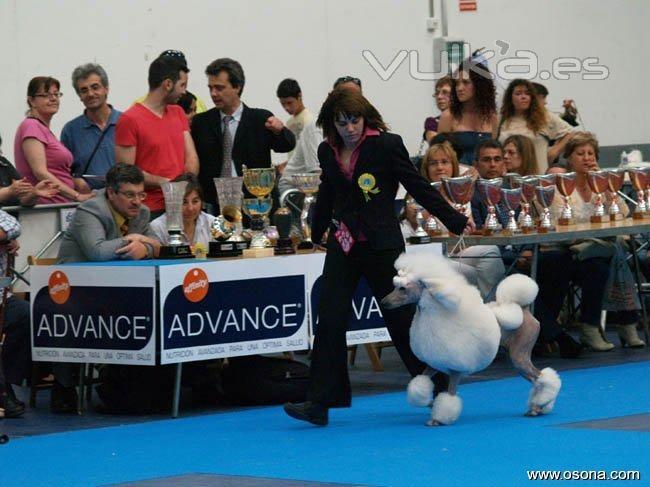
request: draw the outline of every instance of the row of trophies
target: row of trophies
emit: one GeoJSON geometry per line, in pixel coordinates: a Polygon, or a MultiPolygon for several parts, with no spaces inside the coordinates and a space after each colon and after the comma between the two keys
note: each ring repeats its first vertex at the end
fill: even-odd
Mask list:
{"type": "MultiPolygon", "coordinates": [[[[274,203],[270,195],[275,185],[275,168],[250,169],[244,166],[242,177],[213,178],[221,213],[217,216],[212,225],[208,256],[213,258],[238,256],[244,254],[248,256],[259,256],[271,254],[281,255],[296,253],[290,235],[292,218],[289,208],[279,208],[274,215],[275,234],[268,225],[268,216],[274,203]],[[250,218],[251,233],[244,231],[242,209],[250,218]],[[244,199],[243,184],[254,197],[244,199]],[[277,237],[277,242],[274,249],[269,234],[277,237]]],[[[162,187],[165,200],[169,243],[161,248],[160,258],[193,258],[190,246],[183,235],[182,207],[187,181],[165,183],[162,187]]],[[[314,203],[320,180],[320,172],[296,174],[292,176],[294,186],[306,195],[300,219],[303,239],[297,247],[301,249],[313,248],[308,218],[310,207],[314,203]]]]}
{"type": "MultiPolygon", "coordinates": [[[[470,176],[443,178],[441,182],[435,182],[431,185],[440,191],[443,189],[457,211],[465,213],[476,189],[481,200],[487,206],[487,214],[482,233],[488,235],[501,231],[508,234],[537,232],[544,233],[554,229],[550,209],[557,189],[563,200],[563,208],[556,224],[564,226],[574,223],[571,196],[576,187],[576,172],[552,174],[529,176],[522,176],[516,173],[508,173],[501,178],[475,180],[470,176]],[[508,223],[502,228],[497,217],[496,207],[500,202],[508,212],[508,223]],[[542,208],[538,223],[534,221],[531,206],[536,199],[542,208]],[[521,211],[517,220],[516,213],[521,206],[521,211]]],[[[590,171],[587,175],[587,181],[590,189],[595,195],[594,209],[590,219],[593,224],[619,220],[623,218],[618,201],[618,193],[623,186],[626,170],[637,196],[637,200],[633,214],[634,220],[650,217],[650,168],[624,168],[590,171]],[[603,196],[606,192],[610,207],[606,211],[603,196]]],[[[431,237],[443,233],[440,224],[432,215],[425,221],[422,207],[415,202],[417,227],[414,236],[408,238],[411,244],[427,243],[431,241],[431,237]]]]}

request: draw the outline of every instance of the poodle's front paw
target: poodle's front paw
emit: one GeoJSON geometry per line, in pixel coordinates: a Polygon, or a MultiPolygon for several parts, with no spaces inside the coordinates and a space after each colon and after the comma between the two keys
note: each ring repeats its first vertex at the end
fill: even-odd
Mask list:
{"type": "Polygon", "coordinates": [[[432,419],[431,419],[426,422],[426,426],[442,426],[443,424],[436,420],[432,419]]]}
{"type": "Polygon", "coordinates": [[[542,408],[538,406],[534,405],[535,406],[532,406],[526,411],[525,416],[530,417],[535,417],[540,415],[543,414],[542,408]]]}

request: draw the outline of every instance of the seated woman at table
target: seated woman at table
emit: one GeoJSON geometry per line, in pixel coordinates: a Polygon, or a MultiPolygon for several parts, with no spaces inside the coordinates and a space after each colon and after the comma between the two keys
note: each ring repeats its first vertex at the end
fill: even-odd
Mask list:
{"type": "MultiPolygon", "coordinates": [[[[203,211],[203,194],[196,176],[190,173],[186,173],[177,177],[173,182],[182,181],[187,181],[186,189],[183,201],[182,213],[183,219],[183,234],[188,244],[192,246],[193,250],[197,244],[201,246],[207,251],[211,237],[210,229],[215,217],[203,211]]],[[[164,244],[168,243],[169,236],[167,230],[167,219],[165,213],[150,223],[151,228],[156,235],[159,241],[164,244]]]]}
{"type": "MultiPolygon", "coordinates": [[[[583,344],[596,351],[608,351],[614,348],[613,344],[605,340],[600,331],[601,311],[609,309],[617,312],[612,316],[618,324],[617,330],[623,344],[633,347],[642,347],[646,345],[638,336],[636,327],[639,317],[633,280],[627,279],[628,284],[623,293],[632,305],[622,306],[612,298],[614,293],[608,287],[611,273],[625,271],[621,264],[621,244],[614,241],[591,239],[586,241],[554,245],[540,250],[540,264],[538,268],[538,283],[541,289],[537,299],[545,305],[541,309],[547,315],[538,317],[542,325],[546,324],[551,329],[557,327],[555,322],[571,282],[579,284],[582,290],[580,312],[581,331],[580,339],[583,344]]],[[[572,201],[575,223],[588,223],[594,209],[596,195],[591,192],[587,182],[587,172],[598,169],[598,141],[592,134],[583,132],[575,135],[567,144],[564,155],[569,163],[570,170],[577,173],[576,188],[572,201]]],[[[559,216],[563,201],[557,196],[550,209],[555,217],[559,216]]],[[[627,205],[619,198],[619,205],[624,215],[629,213],[627,205]]]]}
{"type": "MultiPolygon", "coordinates": [[[[503,278],[505,274],[505,268],[498,247],[493,245],[478,245],[476,246],[468,247],[453,256],[458,258],[459,269],[469,282],[477,286],[483,298],[488,298],[490,293],[503,278]]],[[[427,152],[422,163],[420,172],[429,182],[436,182],[445,177],[455,177],[459,175],[459,165],[456,153],[449,142],[432,145],[427,152]]],[[[404,217],[401,223],[402,234],[407,238],[414,235],[417,225],[415,207],[410,204],[405,204],[404,217]]],[[[450,204],[451,201],[443,190],[442,195],[450,204]]],[[[429,218],[429,213],[423,210],[425,221],[429,218]]],[[[467,211],[465,215],[472,219],[471,212],[467,211]]],[[[445,231],[444,225],[440,224],[441,228],[445,231]]]]}
{"type": "Polygon", "coordinates": [[[534,175],[540,174],[537,163],[533,141],[529,137],[522,135],[512,135],[503,141],[504,155],[504,160],[506,167],[506,171],[510,173],[517,173],[523,176],[534,175]]]}

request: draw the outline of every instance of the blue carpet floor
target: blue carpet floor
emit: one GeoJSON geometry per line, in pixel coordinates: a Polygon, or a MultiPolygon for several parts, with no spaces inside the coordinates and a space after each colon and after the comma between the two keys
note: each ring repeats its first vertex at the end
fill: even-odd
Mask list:
{"type": "Polygon", "coordinates": [[[563,388],[553,414],[532,419],[523,416],[530,384],[516,378],[470,384],[460,387],[465,409],[456,426],[432,428],[424,427],[428,411],[407,406],[404,392],[356,398],[351,409],[331,410],[329,427],[316,428],[285,417],[279,406],[181,419],[22,438],[0,447],[0,486],[63,485],[100,485],[194,473],[206,473],[367,485],[412,486],[451,485],[527,485],[526,470],[641,470],[641,486],[650,478],[647,456],[650,446],[647,424],[639,424],[639,430],[596,429],[599,420],[636,415],[641,422],[647,421],[650,404],[650,362],[562,372],[563,388]]]}

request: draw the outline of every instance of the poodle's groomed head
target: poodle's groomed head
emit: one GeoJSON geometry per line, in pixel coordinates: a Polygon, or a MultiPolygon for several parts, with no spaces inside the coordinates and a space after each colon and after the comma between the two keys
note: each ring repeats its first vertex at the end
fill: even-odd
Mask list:
{"type": "Polygon", "coordinates": [[[409,254],[404,253],[396,260],[395,267],[399,273],[393,278],[395,289],[382,300],[382,305],[390,309],[419,301],[423,291],[428,287],[429,283],[444,281],[457,282],[467,284],[465,278],[457,271],[449,260],[439,255],[427,253],[409,254]]]}

